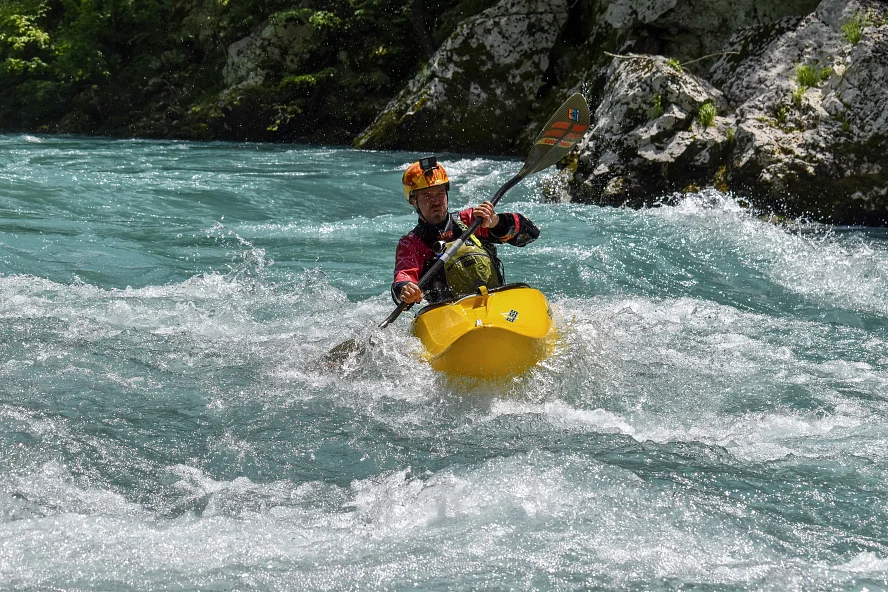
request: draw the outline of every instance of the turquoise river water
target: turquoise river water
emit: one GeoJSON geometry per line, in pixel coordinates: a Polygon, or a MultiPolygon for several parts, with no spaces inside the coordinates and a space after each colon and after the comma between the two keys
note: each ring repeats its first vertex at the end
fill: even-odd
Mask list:
{"type": "MultiPolygon", "coordinates": [[[[547,293],[562,331],[556,355],[517,379],[495,384],[463,383],[438,375],[424,362],[407,313],[385,331],[372,330],[394,308],[388,294],[396,242],[416,221],[400,191],[400,171],[418,155],[316,147],[91,139],[0,135],[0,590],[886,590],[888,585],[888,237],[885,230],[768,223],[716,191],[687,195],[678,205],[638,211],[543,201],[540,176],[528,179],[505,196],[498,209],[522,211],[542,228],[540,240],[522,249],[502,248],[508,281],[526,281],[547,293]],[[375,344],[334,373],[317,362],[320,356],[351,335],[375,344]]],[[[486,199],[521,167],[517,160],[439,154],[453,178],[452,208],[486,199]]]]}

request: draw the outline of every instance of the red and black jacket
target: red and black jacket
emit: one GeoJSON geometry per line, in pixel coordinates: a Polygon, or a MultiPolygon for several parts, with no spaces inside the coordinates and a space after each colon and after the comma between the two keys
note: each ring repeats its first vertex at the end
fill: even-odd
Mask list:
{"type": "MultiPolygon", "coordinates": [[[[421,220],[411,232],[401,238],[397,245],[394,278],[391,290],[393,300],[398,304],[401,287],[409,282],[418,283],[423,274],[433,265],[437,255],[432,247],[439,241],[449,242],[455,240],[463,231],[456,221],[460,221],[467,227],[474,221],[473,208],[468,208],[459,212],[451,212],[446,220],[440,225],[436,226],[421,220]]],[[[499,223],[494,227],[489,229],[481,226],[474,233],[495,262],[502,283],[502,267],[497,256],[495,245],[506,243],[520,247],[533,242],[539,235],[539,230],[532,221],[517,213],[499,213],[499,223]]],[[[442,268],[424,289],[426,300],[431,303],[443,301],[452,297],[442,268]]]]}

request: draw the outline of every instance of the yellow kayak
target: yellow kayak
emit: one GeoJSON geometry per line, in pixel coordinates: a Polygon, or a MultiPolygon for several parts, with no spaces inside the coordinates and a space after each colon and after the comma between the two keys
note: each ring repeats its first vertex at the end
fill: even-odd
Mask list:
{"type": "Polygon", "coordinates": [[[551,354],[554,344],[555,326],[547,300],[541,292],[524,284],[509,284],[498,288],[488,289],[482,286],[477,294],[466,296],[459,299],[430,305],[420,310],[413,322],[412,331],[424,344],[432,367],[449,375],[493,379],[518,375],[551,354]]]}

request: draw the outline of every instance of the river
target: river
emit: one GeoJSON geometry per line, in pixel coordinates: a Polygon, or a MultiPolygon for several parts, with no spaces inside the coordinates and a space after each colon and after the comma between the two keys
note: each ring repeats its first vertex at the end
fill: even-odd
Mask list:
{"type": "MultiPolygon", "coordinates": [[[[310,146],[209,143],[0,135],[0,590],[885,590],[888,582],[888,234],[884,229],[835,228],[802,221],[781,225],[754,216],[733,197],[710,190],[684,196],[677,205],[637,210],[544,202],[538,174],[506,194],[498,210],[523,212],[541,228],[541,239],[523,248],[501,247],[508,281],[525,281],[548,294],[561,331],[556,353],[523,376],[501,383],[464,383],[434,373],[423,360],[406,313],[385,331],[372,330],[394,308],[388,294],[396,242],[416,221],[400,190],[400,173],[418,154],[310,146]],[[373,344],[337,372],[317,362],[334,345],[354,335],[373,344]]],[[[451,208],[488,198],[520,168],[520,161],[439,153],[452,178],[451,208]]]]}

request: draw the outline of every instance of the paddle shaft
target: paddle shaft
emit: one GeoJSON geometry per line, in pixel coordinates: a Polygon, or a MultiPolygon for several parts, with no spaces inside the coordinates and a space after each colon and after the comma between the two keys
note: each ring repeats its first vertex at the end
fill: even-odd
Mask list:
{"type": "MultiPolygon", "coordinates": [[[[451,245],[444,253],[440,255],[433,265],[419,280],[418,287],[422,290],[443,267],[446,263],[464,243],[483,223],[483,218],[477,217],[467,229],[451,245]]],[[[524,176],[520,173],[512,178],[498,190],[490,201],[495,206],[504,194],[521,181],[524,176]]],[[[402,301],[396,308],[378,327],[384,328],[397,319],[403,311],[411,307],[413,305],[402,301]]]]}

